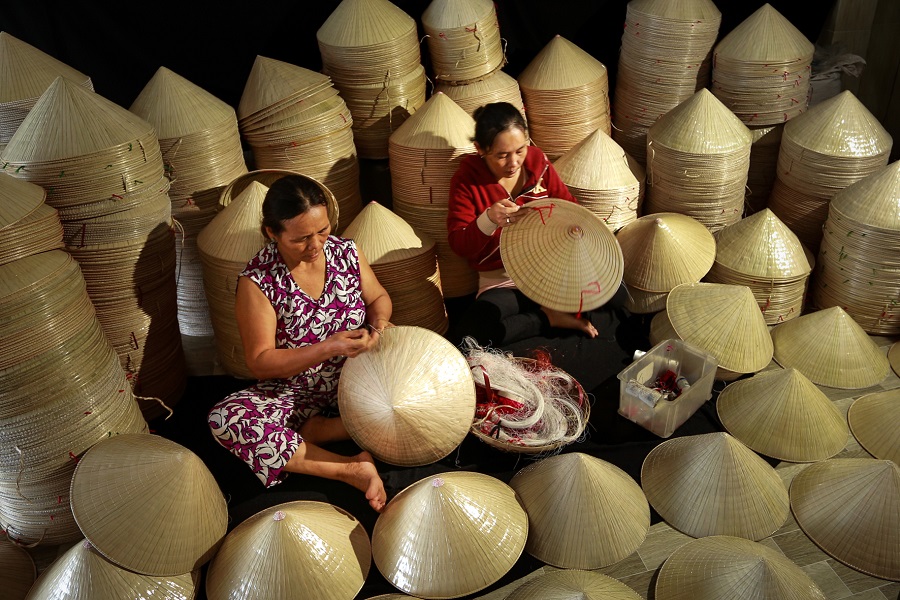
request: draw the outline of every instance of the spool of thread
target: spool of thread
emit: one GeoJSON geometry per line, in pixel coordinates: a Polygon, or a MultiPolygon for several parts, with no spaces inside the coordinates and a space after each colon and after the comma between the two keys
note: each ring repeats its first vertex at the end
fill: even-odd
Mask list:
{"type": "Polygon", "coordinates": [[[675,384],[680,393],[684,393],[685,391],[689,390],[691,386],[687,379],[683,376],[679,376],[676,380],[675,384]]]}
{"type": "Polygon", "coordinates": [[[635,397],[646,404],[654,408],[662,398],[663,400],[663,394],[656,390],[648,387],[642,384],[635,379],[630,379],[625,386],[625,392],[630,395],[635,397]]]}

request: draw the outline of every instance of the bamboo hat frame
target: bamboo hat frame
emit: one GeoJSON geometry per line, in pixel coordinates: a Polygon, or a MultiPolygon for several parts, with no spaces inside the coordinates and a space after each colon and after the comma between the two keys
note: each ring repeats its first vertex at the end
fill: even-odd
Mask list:
{"type": "Polygon", "coordinates": [[[457,85],[479,80],[499,70],[506,62],[495,5],[489,0],[432,0],[422,14],[421,19],[436,80],[452,82],[457,85]]]}
{"type": "Polygon", "coordinates": [[[507,102],[511,104],[524,115],[524,105],[519,85],[515,79],[501,70],[498,70],[480,80],[462,85],[452,85],[448,83],[436,82],[434,92],[443,92],[471,116],[476,109],[486,104],[496,102],[507,102]]]}

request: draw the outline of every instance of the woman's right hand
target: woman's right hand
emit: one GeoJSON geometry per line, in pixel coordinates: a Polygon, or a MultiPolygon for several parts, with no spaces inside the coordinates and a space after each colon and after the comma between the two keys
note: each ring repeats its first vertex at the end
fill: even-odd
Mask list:
{"type": "Polygon", "coordinates": [[[366,328],[361,329],[341,331],[329,336],[328,341],[332,348],[332,357],[354,357],[366,351],[370,348],[370,335],[366,328]]]}
{"type": "Polygon", "coordinates": [[[493,223],[499,227],[504,227],[512,224],[520,217],[517,213],[521,207],[510,199],[503,199],[490,206],[487,210],[488,219],[493,223]]]}

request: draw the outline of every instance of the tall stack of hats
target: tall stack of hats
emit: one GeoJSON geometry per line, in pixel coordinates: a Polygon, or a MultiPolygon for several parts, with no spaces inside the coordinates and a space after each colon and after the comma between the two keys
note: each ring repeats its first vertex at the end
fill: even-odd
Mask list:
{"type": "Polygon", "coordinates": [[[666,310],[657,314],[651,323],[650,342],[654,345],[668,338],[681,339],[699,347],[716,357],[718,364],[716,379],[727,381],[735,380],[743,374],[759,372],[769,364],[773,356],[773,341],[755,298],[749,288],[737,285],[706,283],[690,283],[677,286],[670,292],[666,302],[666,310]]]}
{"type": "Polygon", "coordinates": [[[896,161],[886,168],[861,180],[838,192],[831,201],[819,255],[819,262],[813,285],[813,303],[819,308],[842,306],[864,330],[870,334],[893,335],[900,334],[900,161],[896,161]]]}
{"type": "MultiPolygon", "coordinates": [[[[255,379],[247,365],[235,316],[235,293],[240,275],[248,263],[268,242],[261,231],[263,201],[270,185],[286,175],[300,175],[289,171],[275,170],[258,170],[239,176],[222,191],[220,202],[223,208],[198,235],[197,245],[203,268],[203,281],[213,327],[218,360],[225,369],[236,378],[255,379]]],[[[338,207],[333,194],[321,182],[316,182],[326,196],[328,216],[333,230],[338,221],[338,207]]]]}
{"type": "Polygon", "coordinates": [[[396,325],[416,325],[443,335],[448,329],[448,318],[443,299],[440,275],[434,241],[416,230],[400,217],[373,200],[362,211],[343,231],[342,236],[353,239],[368,261],[379,281],[389,293],[393,306],[391,321],[396,325]]]}
{"type": "Polygon", "coordinates": [[[354,118],[328,76],[284,62],[257,55],[237,109],[240,131],[252,149],[256,168],[295,171],[318,180],[328,187],[338,199],[341,213],[348,224],[362,207],[359,185],[359,168],[353,130],[354,118]]]}
{"type": "Polygon", "coordinates": [[[554,164],[559,176],[579,202],[596,215],[614,232],[635,220],[642,200],[646,175],[643,167],[623,150],[603,129],[599,128],[558,159],[554,164]]]}
{"type": "Polygon", "coordinates": [[[38,186],[5,174],[0,174],[0,265],[34,254],[46,251],[63,248],[63,231],[57,211],[44,202],[46,191],[38,186]]]}
{"type": "Polygon", "coordinates": [[[464,155],[475,151],[471,136],[475,128],[473,119],[444,94],[436,93],[425,105],[398,128],[389,140],[390,164],[394,211],[415,229],[422,232],[435,241],[444,297],[454,298],[466,295],[477,290],[478,275],[465,260],[452,251],[447,240],[447,217],[450,181],[464,155]]]}
{"type": "Polygon", "coordinates": [[[9,538],[25,544],[58,544],[80,538],[68,501],[71,478],[79,456],[100,440],[117,433],[142,432],[147,427],[122,367],[97,318],[77,261],[61,250],[51,250],[9,261],[4,260],[0,270],[0,370],[5,374],[0,380],[0,426],[4,432],[0,444],[0,520],[9,538]]]}
{"type": "Polygon", "coordinates": [[[169,195],[173,219],[176,224],[176,284],[179,328],[182,334],[203,336],[212,334],[209,312],[202,286],[202,272],[196,246],[196,235],[215,216],[221,188],[246,171],[235,112],[232,107],[165,67],[160,67],[131,105],[130,110],[154,126],[161,148],[166,174],[170,181],[169,195]]]}
{"type": "Polygon", "coordinates": [[[746,126],[726,107],[704,88],[667,113],[651,126],[647,134],[647,174],[648,184],[644,213],[677,212],[693,217],[714,232],[741,219],[743,212],[745,189],[748,174],[752,137],[746,126]]]}
{"type": "Polygon", "coordinates": [[[711,0],[686,0],[675,2],[668,0],[631,0],[628,4],[617,73],[612,118],[614,126],[613,138],[631,155],[642,164],[646,162],[646,138],[648,129],[663,115],[707,85],[709,78],[711,53],[717,38],[721,21],[721,13],[711,0]]]}
{"type": "Polygon", "coordinates": [[[151,398],[140,402],[148,420],[164,413],[156,398],[169,407],[179,401],[187,379],[177,316],[175,277],[175,246],[171,222],[171,204],[159,145],[152,126],[130,112],[69,80],[57,78],[31,110],[2,154],[5,172],[43,186],[47,191],[47,203],[56,208],[63,225],[65,249],[79,261],[98,319],[131,379],[136,395],[151,398]]]}
{"type": "Polygon", "coordinates": [[[0,151],[7,144],[14,133],[38,99],[57,77],[67,78],[88,89],[93,91],[93,84],[89,77],[23,41],[5,32],[0,31],[0,151]]]}
{"type": "Polygon", "coordinates": [[[353,116],[353,133],[357,151],[360,157],[378,159],[388,157],[388,138],[406,118],[424,104],[426,96],[425,70],[421,63],[416,21],[388,0],[342,0],[318,30],[316,35],[325,73],[330,75],[353,116]]]}
{"type": "Polygon", "coordinates": [[[806,112],[785,124],[778,158],[777,175],[768,206],[798,237],[811,251],[817,254],[822,237],[822,227],[828,216],[828,204],[836,193],[887,165],[892,145],[892,138],[871,112],[849,91],[845,91],[816,105],[806,112]]]}
{"type": "Polygon", "coordinates": [[[530,135],[534,143],[543,149],[551,161],[569,151],[579,142],[599,128],[609,135],[611,126],[610,122],[607,69],[601,62],[565,38],[556,35],[538,54],[517,77],[526,106],[530,135]]]}
{"type": "Polygon", "coordinates": [[[453,100],[471,116],[477,108],[486,104],[498,102],[506,102],[512,104],[524,115],[525,109],[519,85],[515,78],[499,70],[479,81],[461,85],[454,85],[439,82],[435,84],[435,92],[442,92],[453,100]]]}
{"type": "Polygon", "coordinates": [[[714,49],[713,72],[711,91],[750,128],[753,136],[753,149],[751,153],[748,203],[754,211],[764,208],[776,176],[777,157],[783,123],[805,111],[808,105],[811,70],[814,46],[805,36],[767,2],[721,40],[714,49]]]}
{"type": "Polygon", "coordinates": [[[708,229],[693,218],[676,213],[657,213],[643,216],[619,230],[616,236],[624,256],[624,272],[623,279],[628,293],[627,308],[634,313],[645,314],[665,310],[668,293],[678,285],[699,282],[708,272],[713,264],[716,252],[715,239],[708,229]]]}
{"type": "Polygon", "coordinates": [[[422,15],[421,20],[426,36],[434,77],[437,82],[446,82],[452,85],[463,85],[480,80],[500,69],[506,62],[501,43],[500,30],[494,3],[489,0],[432,0],[422,15]]]}
{"type": "Polygon", "coordinates": [[[742,285],[749,287],[758,302],[767,324],[771,325],[799,317],[803,311],[809,277],[812,270],[811,259],[795,234],[768,209],[763,210],[719,231],[716,237],[716,250],[715,261],[704,281],[715,283],[742,285]]]}

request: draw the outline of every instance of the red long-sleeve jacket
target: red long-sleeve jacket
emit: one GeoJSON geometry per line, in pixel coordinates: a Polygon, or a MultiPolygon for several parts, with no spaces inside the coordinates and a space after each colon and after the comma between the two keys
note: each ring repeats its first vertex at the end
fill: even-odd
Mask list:
{"type": "Polygon", "coordinates": [[[512,199],[519,205],[541,198],[558,198],[578,202],[571,194],[542,150],[535,146],[529,146],[523,166],[526,173],[526,182],[521,193],[514,199],[496,179],[482,159],[476,155],[469,155],[463,158],[451,181],[447,220],[449,245],[454,252],[467,260],[472,268],[479,271],[495,270],[503,267],[499,249],[500,227],[490,235],[485,235],[479,228],[475,220],[495,202],[505,199],[512,199]]]}

